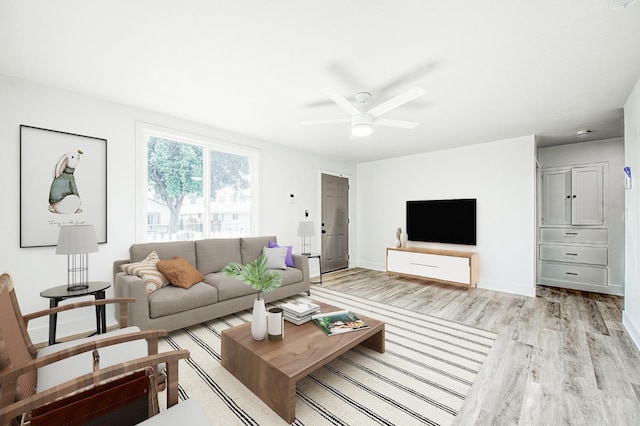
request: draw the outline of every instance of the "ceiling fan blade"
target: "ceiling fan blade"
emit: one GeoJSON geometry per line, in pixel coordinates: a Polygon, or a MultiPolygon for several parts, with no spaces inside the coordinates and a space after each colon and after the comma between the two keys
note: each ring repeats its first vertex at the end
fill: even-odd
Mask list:
{"type": "Polygon", "coordinates": [[[412,129],[419,125],[420,123],[410,121],[394,120],[392,119],[378,118],[374,120],[374,125],[404,128],[408,129],[412,129]]]}
{"type": "Polygon", "coordinates": [[[332,88],[324,88],[324,93],[332,100],[346,111],[352,116],[362,113],[350,102],[336,90],[332,88]]]}
{"type": "Polygon", "coordinates": [[[426,91],[420,87],[416,86],[385,102],[366,112],[370,114],[375,118],[410,101],[426,93],[426,91]]]}
{"type": "Polygon", "coordinates": [[[304,121],[299,124],[303,125],[308,125],[327,124],[349,122],[352,120],[349,118],[341,118],[339,119],[334,119],[316,120],[304,121]]]}

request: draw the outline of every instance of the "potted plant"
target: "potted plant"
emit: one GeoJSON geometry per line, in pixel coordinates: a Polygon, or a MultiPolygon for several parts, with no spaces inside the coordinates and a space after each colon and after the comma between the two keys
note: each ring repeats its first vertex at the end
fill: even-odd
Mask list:
{"type": "Polygon", "coordinates": [[[270,292],[281,286],[282,282],[282,273],[268,269],[268,258],[263,254],[254,261],[246,265],[241,265],[237,263],[231,263],[224,267],[222,272],[229,276],[237,279],[258,291],[258,296],[254,303],[252,315],[251,331],[252,335],[255,340],[263,340],[267,332],[266,311],[264,299],[260,297],[262,292],[270,292]]]}

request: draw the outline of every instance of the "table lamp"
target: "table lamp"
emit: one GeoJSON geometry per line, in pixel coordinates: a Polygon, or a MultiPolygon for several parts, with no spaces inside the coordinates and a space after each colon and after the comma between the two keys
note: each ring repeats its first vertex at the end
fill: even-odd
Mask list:
{"type": "Polygon", "coordinates": [[[300,221],[298,228],[298,236],[302,237],[302,255],[310,255],[310,237],[315,236],[314,226],[312,221],[300,221]]]}
{"type": "Polygon", "coordinates": [[[98,252],[98,248],[94,225],[65,225],[60,227],[59,237],[56,250],[56,254],[67,254],[67,260],[68,282],[67,291],[79,290],[88,288],[88,253],[98,252]]]}

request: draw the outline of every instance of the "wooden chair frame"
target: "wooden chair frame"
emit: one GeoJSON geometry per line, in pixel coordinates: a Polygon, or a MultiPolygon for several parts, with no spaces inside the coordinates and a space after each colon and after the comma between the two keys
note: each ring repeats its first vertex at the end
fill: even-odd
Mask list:
{"type": "MultiPolygon", "coordinates": [[[[37,359],[37,352],[31,341],[27,331],[28,322],[34,319],[60,312],[82,307],[115,304],[120,304],[120,328],[127,327],[127,304],[135,302],[133,298],[125,298],[90,300],[46,309],[22,316],[19,307],[10,275],[5,273],[0,276],[0,294],[7,290],[22,335],[23,343],[31,356],[31,360],[18,363],[12,361],[9,366],[0,371],[0,425],[7,425],[16,417],[63,396],[86,388],[107,380],[151,366],[157,370],[159,364],[165,364],[167,399],[167,408],[178,403],[178,360],[189,358],[189,351],[182,350],[158,353],[158,339],[169,334],[164,330],[150,330],[111,336],[107,334],[103,337],[97,336],[95,340],[55,352],[37,359]],[[149,355],[104,368],[94,363],[94,371],[63,383],[41,392],[31,392],[15,402],[18,377],[28,374],[34,375],[39,368],[82,353],[96,351],[107,346],[146,338],[149,355]]],[[[13,343],[5,340],[6,345],[13,343]]]]}

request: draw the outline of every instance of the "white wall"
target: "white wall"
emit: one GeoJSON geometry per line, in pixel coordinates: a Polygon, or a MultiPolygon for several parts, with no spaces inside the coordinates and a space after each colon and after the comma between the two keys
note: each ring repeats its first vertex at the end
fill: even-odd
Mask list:
{"type": "MultiPolygon", "coordinates": [[[[55,256],[55,248],[19,248],[20,193],[19,184],[20,149],[19,144],[19,125],[22,124],[108,139],[108,243],[100,246],[99,252],[90,255],[90,279],[112,282],[112,261],[128,257],[128,247],[135,242],[135,207],[136,203],[135,172],[135,123],[139,121],[260,149],[262,154],[260,210],[260,229],[255,231],[255,235],[277,235],[279,242],[293,245],[300,252],[300,239],[296,235],[298,221],[304,220],[304,210],[309,209],[311,220],[319,224],[319,170],[355,176],[355,165],[330,158],[323,158],[289,148],[214,129],[206,126],[153,112],[101,100],[0,75],[0,140],[4,170],[0,193],[2,207],[0,259],[0,272],[8,271],[13,275],[17,293],[23,312],[28,313],[48,307],[48,300],[38,296],[46,288],[66,283],[66,256],[55,256]],[[295,193],[295,204],[290,204],[289,193],[295,193]]],[[[58,334],[62,335],[84,331],[95,321],[90,313],[80,315],[60,314],[58,320],[58,334]]],[[[37,342],[46,340],[47,321],[44,319],[29,325],[33,340],[37,342]]],[[[319,238],[313,238],[311,250],[319,251],[319,238]]],[[[355,212],[355,193],[351,191],[351,211],[355,212]]],[[[115,322],[111,309],[108,314],[109,325],[115,322]]],[[[111,288],[106,296],[113,296],[111,288]]]]}
{"type": "Polygon", "coordinates": [[[625,291],[623,319],[623,323],[636,345],[640,349],[640,197],[639,193],[640,189],[640,80],[639,80],[624,106],[625,122],[625,164],[630,167],[634,180],[632,189],[625,191],[626,224],[625,237],[625,291]]]}
{"type": "Polygon", "coordinates": [[[438,247],[480,252],[480,287],[500,291],[533,296],[535,292],[535,145],[533,135],[518,138],[411,156],[359,164],[357,168],[357,191],[358,265],[371,269],[386,270],[385,248],[394,245],[396,227],[405,228],[405,204],[406,200],[469,198],[477,198],[477,246],[467,246],[410,242],[410,246],[438,247]]]}
{"type": "Polygon", "coordinates": [[[625,239],[624,208],[624,138],[614,138],[610,139],[539,148],[537,157],[541,168],[565,166],[573,166],[591,163],[607,163],[604,183],[605,223],[608,231],[609,251],[609,263],[608,284],[612,294],[622,295],[624,290],[624,243],[625,239]]]}

